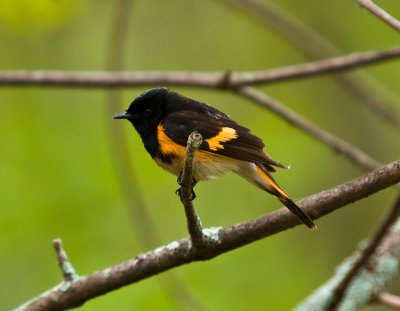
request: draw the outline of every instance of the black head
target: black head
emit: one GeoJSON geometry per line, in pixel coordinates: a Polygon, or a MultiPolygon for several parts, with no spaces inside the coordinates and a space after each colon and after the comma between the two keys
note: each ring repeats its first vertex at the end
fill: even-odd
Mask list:
{"type": "Polygon", "coordinates": [[[152,89],[145,92],[140,95],[131,103],[129,107],[125,112],[115,115],[112,119],[126,119],[130,121],[139,133],[139,134],[143,134],[143,132],[149,132],[153,130],[159,123],[163,116],[164,110],[166,103],[166,98],[169,91],[165,88],[155,88],[157,89],[152,89]]]}

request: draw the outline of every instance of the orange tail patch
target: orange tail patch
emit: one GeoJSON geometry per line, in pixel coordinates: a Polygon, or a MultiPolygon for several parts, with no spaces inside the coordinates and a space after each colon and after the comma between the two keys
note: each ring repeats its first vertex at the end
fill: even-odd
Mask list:
{"type": "Polygon", "coordinates": [[[256,169],[258,173],[259,174],[272,186],[277,193],[271,193],[279,197],[289,198],[288,197],[288,196],[279,186],[268,174],[263,171],[260,167],[256,166],[256,169]]]}
{"type": "Polygon", "coordinates": [[[259,167],[257,165],[256,169],[258,174],[259,174],[266,180],[268,184],[272,186],[273,191],[266,189],[265,190],[269,192],[278,198],[278,200],[286,206],[300,221],[310,228],[314,230],[317,228],[310,216],[299,207],[279,186],[272,178],[259,167]]]}

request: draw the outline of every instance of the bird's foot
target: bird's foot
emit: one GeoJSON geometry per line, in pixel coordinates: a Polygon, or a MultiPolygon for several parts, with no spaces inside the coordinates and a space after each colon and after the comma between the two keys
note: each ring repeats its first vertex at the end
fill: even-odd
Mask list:
{"type": "MultiPolygon", "coordinates": [[[[180,174],[178,178],[177,177],[177,182],[181,187],[176,190],[175,192],[180,198],[182,202],[182,183],[183,185],[182,179],[180,174]]],[[[196,195],[193,188],[197,183],[197,180],[193,178],[192,180],[192,184],[191,195],[189,200],[191,201],[195,199],[196,197],[196,195]]]]}

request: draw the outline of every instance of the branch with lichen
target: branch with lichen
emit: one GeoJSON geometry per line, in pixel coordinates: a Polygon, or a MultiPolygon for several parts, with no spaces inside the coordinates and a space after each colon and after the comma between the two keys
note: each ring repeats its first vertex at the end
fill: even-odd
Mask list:
{"type": "MultiPolygon", "coordinates": [[[[376,299],[376,295],[380,292],[384,290],[389,282],[399,275],[400,263],[400,218],[390,229],[387,234],[383,236],[378,248],[374,249],[375,253],[367,258],[368,262],[361,267],[357,267],[356,275],[351,274],[355,266],[363,259],[363,255],[367,249],[361,242],[362,250],[347,258],[340,266],[336,268],[335,275],[307,298],[306,300],[299,304],[295,311],[316,311],[339,310],[354,311],[376,299]],[[337,296],[337,290],[349,275],[353,276],[340,297],[337,296]]],[[[395,204],[399,205],[400,201],[395,204]]]]}
{"type": "MultiPolygon", "coordinates": [[[[65,282],[60,284],[28,302],[15,310],[34,311],[63,310],[79,306],[93,298],[168,270],[192,262],[210,259],[222,254],[266,237],[299,225],[299,220],[284,207],[269,214],[250,221],[223,228],[213,228],[204,230],[209,242],[206,247],[198,248],[193,247],[190,239],[186,238],[139,255],[134,258],[87,276],[80,276],[65,286],[65,282]]],[[[299,206],[316,219],[346,205],[366,197],[390,186],[400,182],[400,159],[362,176],[330,189],[306,198],[298,202],[299,206]]],[[[394,269],[393,262],[389,259],[396,255],[393,251],[398,250],[400,238],[400,223],[385,240],[382,245],[395,244],[393,248],[381,246],[380,255],[383,250],[387,251],[387,257],[384,252],[377,263],[377,267],[394,269]],[[396,240],[389,238],[396,236],[396,240]]],[[[347,263],[345,271],[348,270],[349,263],[347,263]]]]}
{"type": "Polygon", "coordinates": [[[360,253],[352,266],[347,273],[338,284],[334,289],[332,293],[332,298],[327,310],[336,310],[342,304],[343,298],[348,288],[355,278],[361,269],[366,266],[369,261],[371,257],[377,250],[386,236],[390,229],[399,217],[400,211],[400,194],[396,201],[391,210],[387,215],[380,225],[378,229],[374,235],[360,253]]]}
{"type": "Polygon", "coordinates": [[[64,249],[62,243],[61,239],[56,239],[54,240],[53,241],[53,246],[55,250],[59,266],[62,272],[63,276],[65,282],[72,282],[79,277],[76,273],[74,268],[68,258],[67,254],[64,249]]]}

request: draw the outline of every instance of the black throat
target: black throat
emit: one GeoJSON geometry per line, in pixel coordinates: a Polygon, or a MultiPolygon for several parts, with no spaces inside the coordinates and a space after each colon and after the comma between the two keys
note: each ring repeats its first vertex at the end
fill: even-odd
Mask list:
{"type": "Polygon", "coordinates": [[[140,125],[132,123],[136,130],[139,134],[142,140],[144,146],[147,151],[151,156],[151,157],[155,157],[159,149],[159,146],[157,136],[157,128],[155,127],[154,129],[150,129],[145,126],[140,125]]]}

